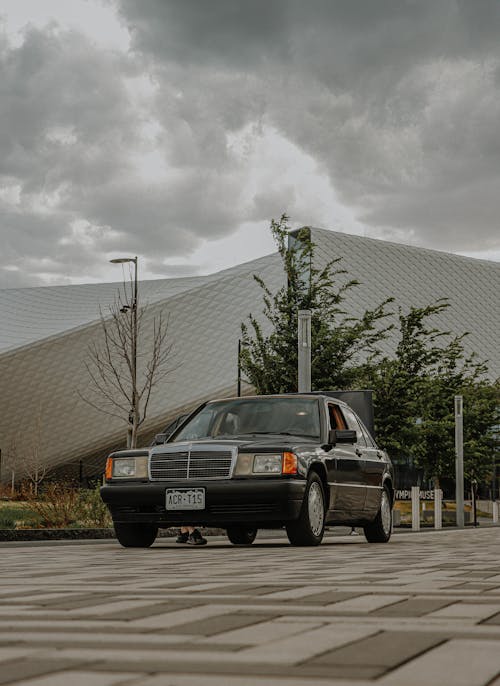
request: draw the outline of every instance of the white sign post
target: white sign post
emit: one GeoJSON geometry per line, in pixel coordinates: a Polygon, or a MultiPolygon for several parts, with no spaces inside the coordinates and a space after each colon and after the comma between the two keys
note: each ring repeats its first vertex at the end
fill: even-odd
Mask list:
{"type": "Polygon", "coordinates": [[[311,391],[311,310],[298,310],[298,393],[306,393],[311,391]]]}
{"type": "Polygon", "coordinates": [[[497,501],[493,501],[492,506],[492,519],[493,523],[497,524],[499,520],[499,505],[497,501]]]}
{"type": "Polygon", "coordinates": [[[435,489],[434,494],[434,529],[442,529],[442,499],[443,493],[441,489],[435,489]]]}
{"type": "Polygon", "coordinates": [[[420,531],[420,488],[417,486],[413,486],[411,489],[412,515],[412,531],[420,531]]]}

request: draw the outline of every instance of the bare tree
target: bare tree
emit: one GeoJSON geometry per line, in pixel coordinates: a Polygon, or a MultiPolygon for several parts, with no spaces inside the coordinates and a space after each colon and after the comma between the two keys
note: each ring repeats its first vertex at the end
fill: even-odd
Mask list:
{"type": "Polygon", "coordinates": [[[23,474],[30,483],[32,494],[36,497],[38,494],[39,487],[46,476],[48,471],[48,467],[43,458],[41,446],[42,424],[42,412],[41,407],[39,407],[36,420],[35,430],[31,432],[27,445],[23,446],[20,462],[23,474]]]}
{"type": "Polygon", "coordinates": [[[11,496],[14,496],[15,490],[15,484],[16,470],[19,464],[18,455],[18,440],[17,436],[12,437],[8,446],[5,452],[3,463],[9,477],[11,488],[11,496]]]}
{"type": "Polygon", "coordinates": [[[101,340],[92,342],[89,346],[87,359],[85,363],[90,382],[88,392],[78,394],[88,404],[107,415],[117,417],[127,422],[127,448],[137,447],[138,430],[147,418],[148,408],[155,386],[175,369],[168,364],[172,354],[172,345],[168,339],[168,319],[161,315],[155,316],[151,322],[147,321],[147,306],[139,308],[137,300],[137,283],[124,282],[107,314],[100,311],[101,340]]]}

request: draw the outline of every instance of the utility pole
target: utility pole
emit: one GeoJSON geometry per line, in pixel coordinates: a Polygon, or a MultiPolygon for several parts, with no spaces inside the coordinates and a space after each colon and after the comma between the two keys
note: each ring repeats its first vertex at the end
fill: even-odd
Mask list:
{"type": "Polygon", "coordinates": [[[454,397],[455,409],[455,451],[456,455],[455,466],[456,488],[456,524],[458,528],[464,528],[464,473],[463,450],[463,396],[459,395],[454,397]]]}
{"type": "Polygon", "coordinates": [[[298,310],[298,393],[306,393],[311,391],[311,318],[312,314],[310,310],[298,310]]]}

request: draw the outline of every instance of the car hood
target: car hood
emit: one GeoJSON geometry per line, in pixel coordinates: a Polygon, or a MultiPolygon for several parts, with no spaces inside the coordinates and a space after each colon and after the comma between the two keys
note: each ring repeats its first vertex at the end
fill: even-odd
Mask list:
{"type": "Polygon", "coordinates": [[[207,439],[191,441],[173,442],[153,447],[152,452],[163,452],[167,449],[175,447],[188,446],[199,448],[203,446],[211,447],[220,446],[229,449],[235,448],[240,452],[272,451],[297,448],[306,445],[310,447],[313,445],[317,445],[319,441],[305,439],[295,436],[285,436],[278,434],[274,435],[256,436],[251,438],[219,439],[207,439]]]}

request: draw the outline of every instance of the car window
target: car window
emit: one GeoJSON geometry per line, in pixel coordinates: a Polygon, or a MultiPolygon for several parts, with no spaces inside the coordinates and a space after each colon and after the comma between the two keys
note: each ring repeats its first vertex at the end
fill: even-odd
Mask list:
{"type": "Polygon", "coordinates": [[[358,417],[358,421],[361,428],[366,441],[368,447],[378,448],[374,440],[362,421],[358,417]]]}
{"type": "Polygon", "coordinates": [[[330,424],[330,428],[333,429],[346,430],[347,426],[346,422],[339,407],[332,403],[328,403],[328,411],[330,424]]]}
{"type": "Polygon", "coordinates": [[[188,416],[188,414],[182,414],[176,418],[169,424],[163,429],[162,433],[168,435],[172,434],[188,416]]]}
{"type": "Polygon", "coordinates": [[[184,429],[183,429],[175,436],[175,440],[195,440],[200,436],[208,436],[210,431],[210,427],[214,421],[216,415],[215,410],[206,407],[194,417],[184,429]]]}
{"type": "Polygon", "coordinates": [[[259,434],[290,435],[316,440],[320,439],[320,426],[319,401],[315,398],[290,397],[286,398],[270,397],[246,398],[210,402],[172,437],[174,441],[193,440],[208,438],[236,437],[259,434]]]}
{"type": "Polygon", "coordinates": [[[351,410],[345,407],[342,407],[343,413],[348,425],[348,428],[357,432],[357,441],[358,445],[365,446],[367,445],[362,429],[359,423],[357,418],[351,410]]]}

